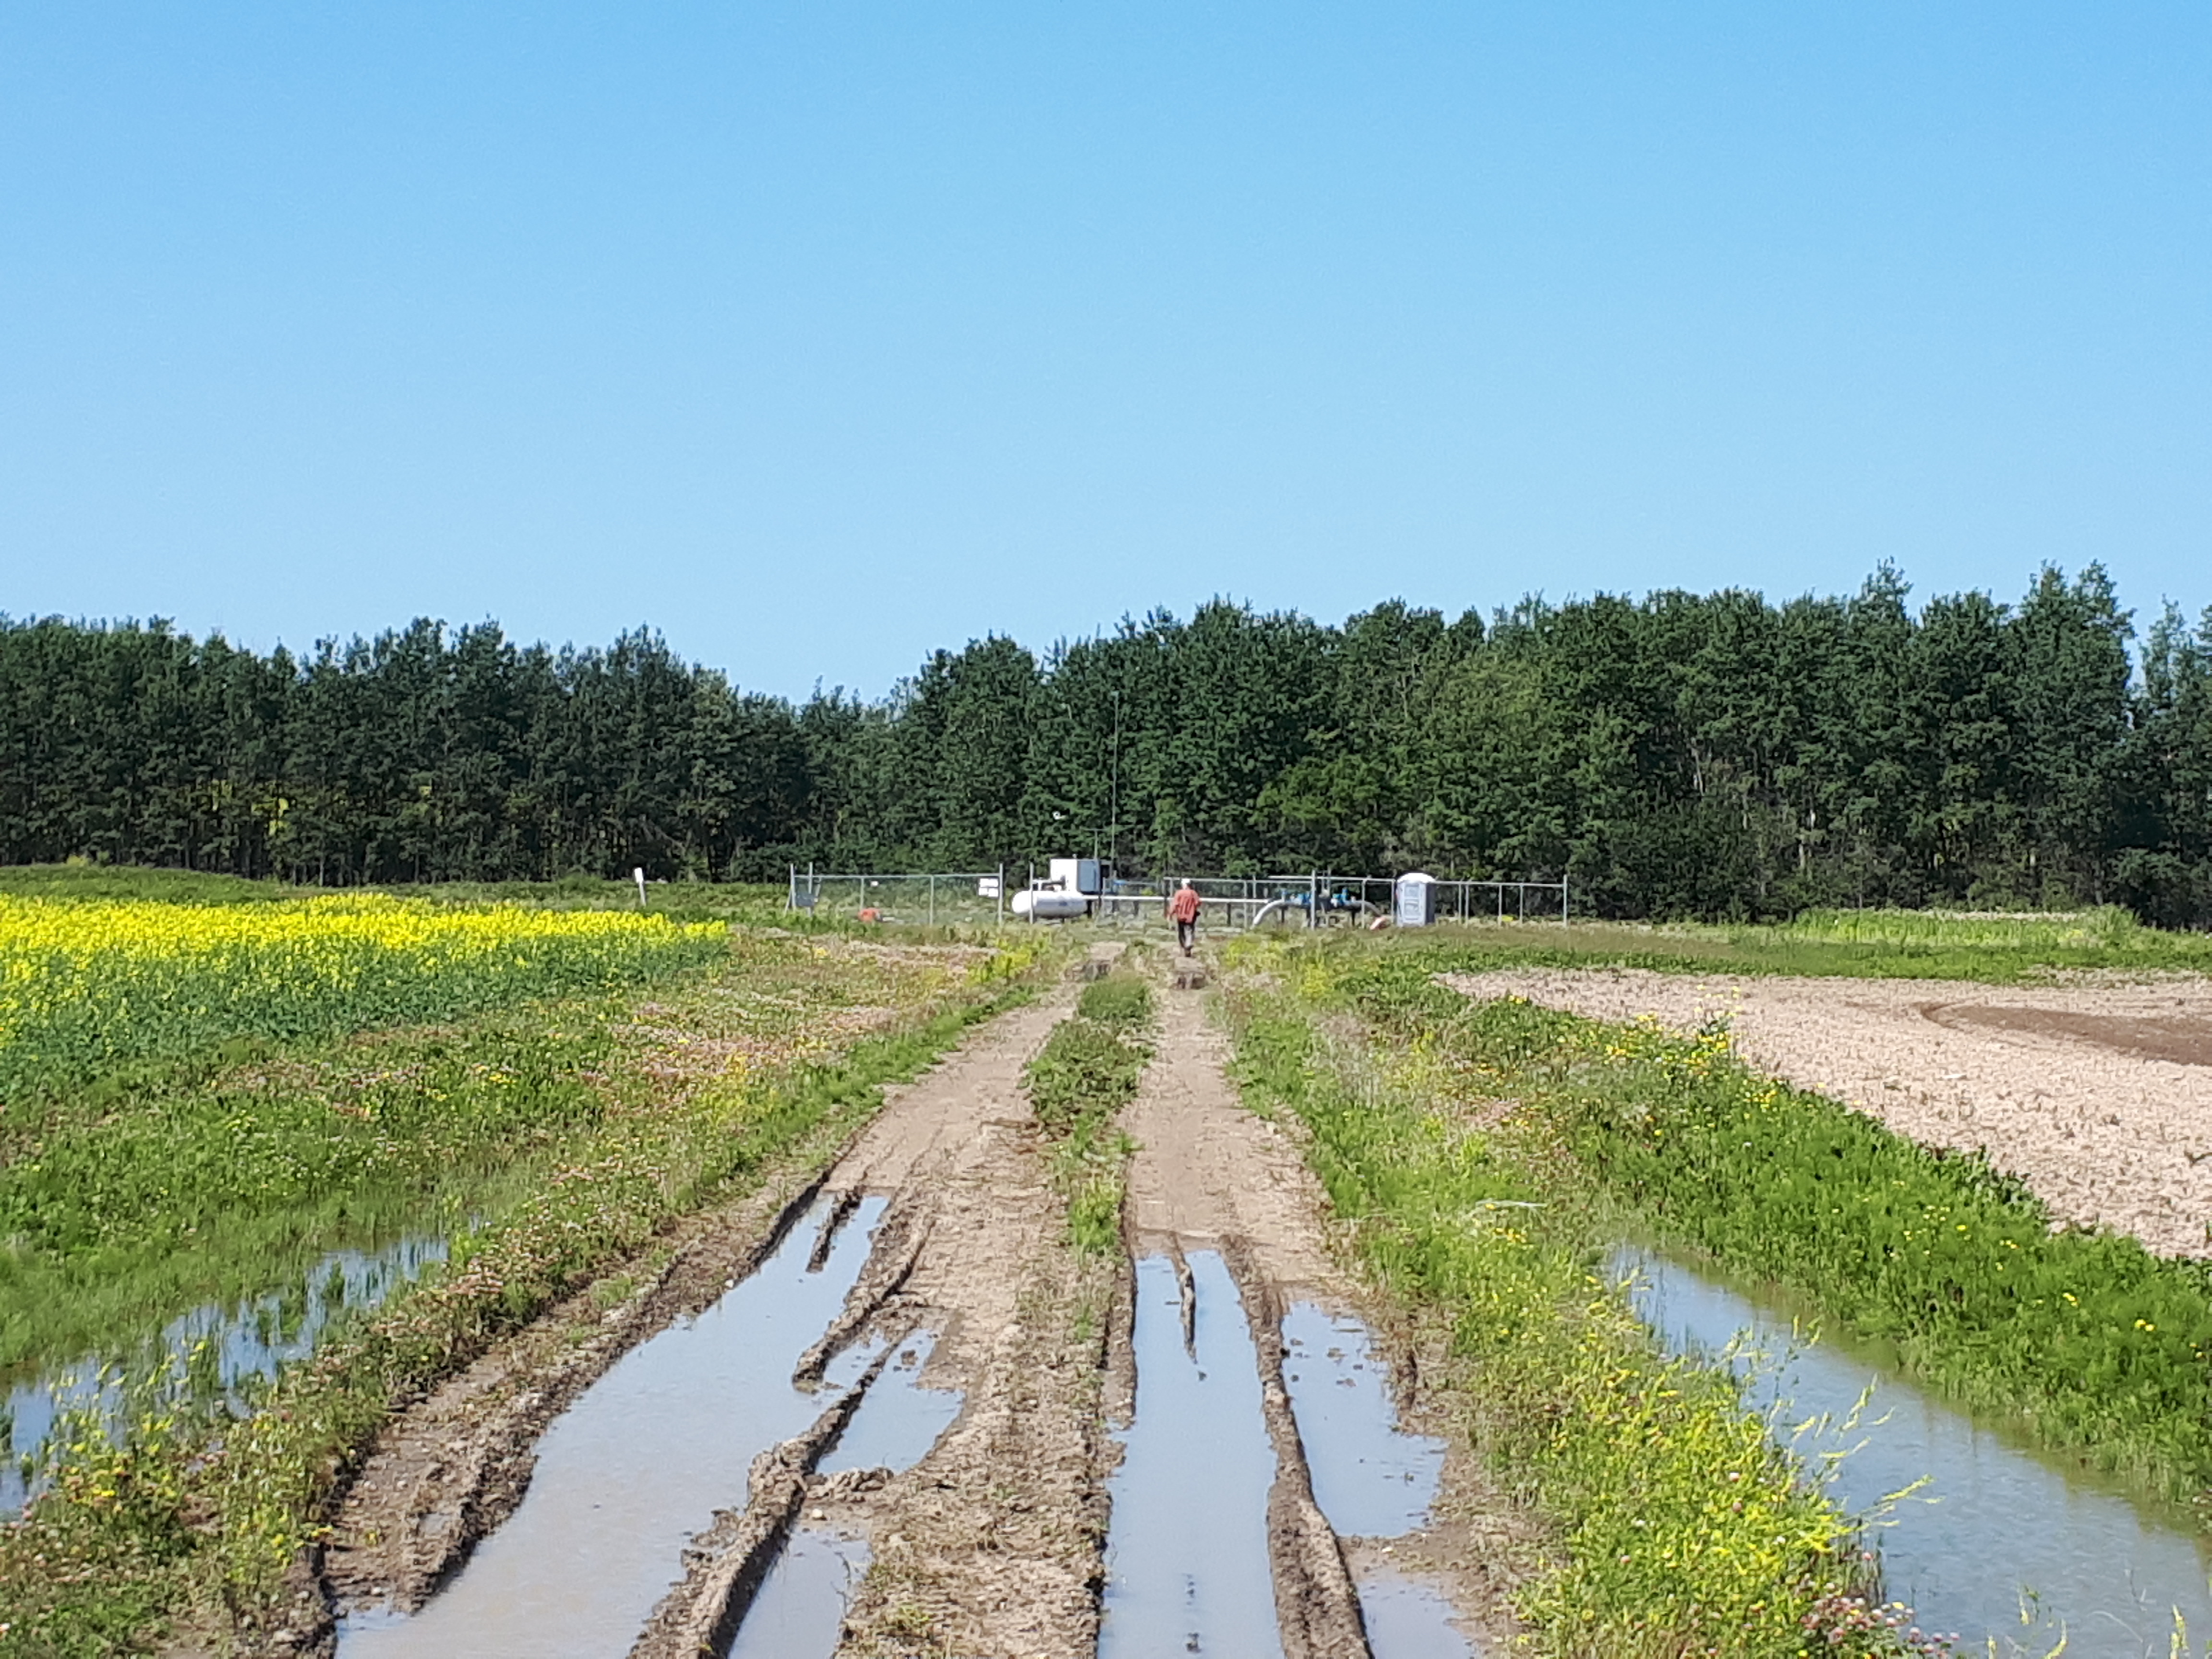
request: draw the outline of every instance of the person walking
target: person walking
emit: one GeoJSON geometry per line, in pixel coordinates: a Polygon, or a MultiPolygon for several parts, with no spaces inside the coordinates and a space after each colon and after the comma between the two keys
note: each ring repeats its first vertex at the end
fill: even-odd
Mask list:
{"type": "Polygon", "coordinates": [[[1197,924],[1200,908],[1200,898],[1189,878],[1183,878],[1180,887],[1171,896],[1168,904],[1168,914],[1176,924],[1178,945],[1185,957],[1191,955],[1194,950],[1197,924]]]}

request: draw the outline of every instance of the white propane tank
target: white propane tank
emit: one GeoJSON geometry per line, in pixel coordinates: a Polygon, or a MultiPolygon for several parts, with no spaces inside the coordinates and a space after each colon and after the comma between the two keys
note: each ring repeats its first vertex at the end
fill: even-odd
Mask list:
{"type": "Polygon", "coordinates": [[[1013,894],[1011,903],[1013,915],[1039,920],[1061,920],[1086,915],[1090,908],[1090,900],[1082,894],[1048,890],[1024,890],[1013,894]]]}

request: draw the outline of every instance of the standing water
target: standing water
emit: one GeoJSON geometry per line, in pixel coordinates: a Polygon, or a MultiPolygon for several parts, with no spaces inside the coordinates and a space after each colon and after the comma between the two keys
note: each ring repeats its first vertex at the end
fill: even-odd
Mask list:
{"type": "Polygon", "coordinates": [[[1124,1437],[1125,1458],[1113,1478],[1101,1659],[1158,1659],[1170,1655],[1201,1654],[1222,1659],[1282,1659],[1266,1528],[1267,1504],[1277,1463],[1263,1418],[1255,1351],[1234,1280],[1218,1254],[1196,1251],[1188,1257],[1194,1304],[1187,1341],[1182,1287],[1172,1261],[1158,1255],[1138,1261],[1133,1341],[1137,1374],[1135,1419],[1124,1437]]]}
{"type": "Polygon", "coordinates": [[[340,1312],[370,1309],[449,1254],[444,1235],[409,1236],[377,1250],[343,1249],[325,1254],[288,1286],[234,1304],[206,1304],[169,1322],[153,1343],[151,1355],[121,1368],[90,1358],[52,1370],[12,1386],[0,1417],[0,1520],[15,1515],[37,1487],[38,1473],[57,1422],[65,1415],[93,1418],[109,1435],[118,1434],[148,1391],[166,1404],[182,1400],[251,1410],[254,1385],[273,1379],[283,1365],[312,1354],[340,1312]]]}
{"type": "Polygon", "coordinates": [[[350,1615],[340,1634],[343,1659],[409,1659],[467,1654],[473,1659],[550,1659],[626,1651],[679,1572],[685,1543],[712,1523],[714,1510],[743,1504],[753,1458],[815,1422],[829,1397],[801,1391],[791,1381],[796,1364],[834,1319],[864,1265],[885,1200],[870,1198],[837,1237],[821,1271],[809,1272],[808,1261],[826,1206],[791,1232],[768,1261],[695,1321],[672,1327],[630,1352],[580,1397],[540,1441],[535,1473],[523,1502],[502,1528],[482,1543],[451,1585],[412,1618],[373,1613],[350,1615]]]}
{"type": "MultiPolygon", "coordinates": [[[[1396,1538],[1425,1526],[1440,1482],[1445,1447],[1443,1440],[1401,1430],[1389,1382],[1388,1364],[1359,1319],[1300,1302],[1283,1320],[1285,1380],[1307,1460],[1316,1504],[1340,1537],[1396,1538]]],[[[1404,1574],[1379,1565],[1358,1572],[1357,1587],[1374,1659],[1468,1659],[1469,1643],[1452,1625],[1453,1609],[1437,1589],[1404,1574]]]]}
{"type": "Polygon", "coordinates": [[[1668,1258],[1625,1248],[1612,1259],[1616,1274],[1632,1275],[1632,1302],[1670,1353],[1717,1354],[1746,1332],[1750,1352],[1775,1357],[1751,1371],[1747,1405],[1771,1413],[1777,1434],[1809,1462],[1846,1447],[1831,1489],[1845,1509],[1862,1513],[1926,1476],[1928,1486],[1902,1501],[1875,1533],[1887,1596],[1911,1606],[1922,1629],[1960,1635],[1968,1650],[2043,1656],[2064,1638],[2067,1659],[2167,1659],[2179,1611],[2196,1644],[2212,1635],[2212,1552],[2189,1530],[2106,1488],[2081,1479],[1932,1399],[1882,1367],[1826,1342],[1802,1343],[1788,1319],[1668,1258]],[[1874,1389],[1868,1408],[1848,1428],[1863,1391],[1874,1389]],[[1798,1437],[1791,1429],[1810,1417],[1823,1419],[1798,1437]]]}

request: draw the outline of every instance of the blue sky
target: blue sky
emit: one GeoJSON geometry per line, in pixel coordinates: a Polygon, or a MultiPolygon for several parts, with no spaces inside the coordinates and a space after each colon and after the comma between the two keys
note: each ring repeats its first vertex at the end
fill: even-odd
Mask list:
{"type": "Polygon", "coordinates": [[[934,646],[1006,631],[1035,645],[1218,594],[1333,619],[1393,594],[1444,609],[1659,586],[1844,591],[1891,557],[1925,595],[1974,586],[2015,598],[2039,563],[2104,561],[2137,611],[2212,600],[2212,10],[2179,5],[35,5],[0,3],[0,611],[166,616],[265,647],[437,617],[590,641],[641,621],[749,685],[800,695],[818,679],[879,693],[934,646]]]}

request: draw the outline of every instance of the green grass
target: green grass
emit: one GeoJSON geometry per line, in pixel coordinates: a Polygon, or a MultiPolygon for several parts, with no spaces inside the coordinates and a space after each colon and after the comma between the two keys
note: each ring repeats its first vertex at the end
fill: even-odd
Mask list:
{"type": "Polygon", "coordinates": [[[806,939],[738,934],[654,988],[641,1021],[641,993],[556,999],[483,1015],[464,1025],[408,1028],[298,1044],[235,1040],[185,1060],[132,1062],[88,1086],[11,1102],[0,1145],[0,1376],[93,1354],[127,1357],[141,1336],[202,1302],[231,1303],[290,1278],[323,1251],[381,1242],[406,1231],[442,1231],[455,1216],[500,1214],[615,1114],[649,1111],[667,1088],[652,1074],[703,1040],[754,1066],[787,1066],[805,1046],[875,1008],[909,1006],[957,988],[959,970],[891,963],[871,955],[823,957],[806,939]]]}
{"type": "Polygon", "coordinates": [[[1133,1144],[1115,1127],[1115,1118],[1134,1096],[1151,1052],[1148,1037],[1152,1018],[1151,988],[1133,973],[1119,973],[1086,985],[1073,1013],[1056,1025],[1025,1072],[1024,1083],[1040,1124],[1054,1141],[1053,1173],[1068,1202],[1070,1238],[1080,1254],[1094,1256],[1110,1255],[1120,1248],[1120,1220],[1127,1158],[1133,1144]]]}
{"type": "Polygon", "coordinates": [[[1651,1024],[1607,1025],[1511,1000],[1478,1005],[1435,985],[1403,956],[1338,963],[1345,992],[1372,1021],[1445,1057],[1477,1087],[1519,1102],[1556,1134],[1585,1171],[1665,1242],[1691,1248],[1735,1274],[1778,1283],[1815,1305],[1834,1328],[1892,1350],[1906,1373],[1967,1408],[2015,1419],[2039,1440],[2164,1497],[2205,1507],[2212,1480],[2212,1267],[2155,1257],[2128,1237],[2054,1227],[2045,1207],[1979,1159],[1929,1151],[1832,1102],[1757,1075],[1736,1060],[1723,1030],[1676,1036],[1651,1024]]]}
{"type": "MultiPolygon", "coordinates": [[[[757,953],[642,1008],[576,1074],[599,1097],[532,1165],[511,1168],[509,1196],[481,1227],[458,1238],[447,1269],[347,1328],[278,1380],[263,1410],[227,1426],[154,1410],[122,1445],[82,1434],[25,1525],[0,1529],[0,1613],[9,1651],[75,1656],[132,1650],[167,1614],[185,1605],[249,1616],[264,1610],[283,1571],[314,1534],[336,1478],[392,1410],[592,1278],[631,1257],[671,1216],[747,1190],[772,1164],[818,1165],[876,1106],[879,1084],[914,1075],[973,1022],[1026,997],[1034,957],[1013,954],[963,973],[922,975],[862,953],[824,958],[807,940],[755,940],[757,953]],[[667,1067],[703,1042],[716,1062],[689,1085],[669,1083],[667,1067]],[[852,1023],[890,1006],[909,1011],[896,1029],[870,1033],[852,1023]]],[[[570,1013],[544,1010],[549,1042],[570,1013]]],[[[405,1085],[419,1091],[441,1074],[433,1067],[405,1085]]]]}
{"type": "Polygon", "coordinates": [[[1504,1490],[1526,1496],[1553,1529],[1547,1561],[1517,1594],[1533,1652],[1560,1659],[1796,1659],[1808,1652],[1888,1656],[1917,1650],[1868,1605],[1869,1566],[1853,1523],[1773,1445],[1728,1371],[1665,1358],[1595,1265],[1604,1238],[1601,1200],[1541,1124],[1500,1119],[1461,1074],[1390,1024],[1358,1041],[1325,1036],[1321,1022],[1350,1007],[1329,955],[1240,945],[1231,954],[1274,971],[1239,983],[1230,997],[1239,1082],[1255,1110],[1292,1115],[1308,1131],[1310,1157],[1368,1270],[1395,1295],[1446,1323],[1468,1412],[1504,1490]]]}
{"type": "Polygon", "coordinates": [[[2168,932],[2145,927],[2116,906],[2075,914],[2003,915],[1888,910],[1814,912],[1787,924],[1767,926],[1650,925],[1579,922],[1564,929],[1554,925],[1455,926],[1384,937],[1379,947],[1420,957],[1437,970],[1473,971],[1486,968],[1625,966],[1662,972],[1961,980],[2003,984],[2039,980],[2063,971],[2100,970],[2124,973],[2212,972],[2212,934],[2168,932]]]}

